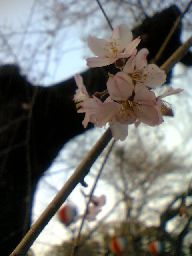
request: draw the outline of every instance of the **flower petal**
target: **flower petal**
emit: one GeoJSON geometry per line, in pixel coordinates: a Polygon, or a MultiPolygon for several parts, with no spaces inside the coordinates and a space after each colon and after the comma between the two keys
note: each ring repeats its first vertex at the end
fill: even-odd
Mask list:
{"type": "Polygon", "coordinates": [[[116,140],[121,140],[121,141],[125,140],[128,135],[128,125],[126,124],[122,124],[115,122],[113,123],[112,121],[110,124],[110,128],[112,132],[113,138],[116,140]]]}
{"type": "Polygon", "coordinates": [[[104,102],[104,103],[97,98],[95,97],[85,100],[81,105],[81,107],[78,111],[78,113],[85,113],[85,117],[83,121],[84,128],[85,126],[86,128],[89,122],[90,122],[94,124],[96,126],[100,127],[104,126],[107,122],[111,121],[115,115],[119,112],[120,108],[120,104],[117,103],[112,101],[108,101],[104,102]]]}
{"type": "Polygon", "coordinates": [[[175,89],[171,88],[169,88],[169,89],[159,96],[158,98],[164,98],[164,97],[176,94],[180,93],[184,90],[180,88],[175,89]]]}
{"type": "Polygon", "coordinates": [[[135,91],[134,102],[136,102],[140,104],[148,105],[152,105],[156,104],[156,97],[154,92],[149,90],[148,88],[147,90],[147,87],[141,85],[137,85],[136,87],[135,85],[135,91]]]}
{"type": "Polygon", "coordinates": [[[116,41],[116,39],[119,43],[121,50],[125,49],[127,46],[132,40],[132,33],[128,27],[125,25],[124,24],[117,26],[113,31],[112,36],[112,40],[116,41]]]}
{"type": "Polygon", "coordinates": [[[88,209],[88,213],[86,214],[86,218],[88,221],[92,221],[96,220],[96,216],[98,215],[101,210],[101,208],[99,207],[97,207],[93,205],[91,206],[89,206],[88,209]]]}
{"type": "Polygon", "coordinates": [[[94,196],[94,194],[91,198],[91,202],[97,206],[97,207],[101,207],[105,205],[106,201],[106,196],[104,195],[98,196],[94,196]]]}
{"type": "Polygon", "coordinates": [[[114,100],[127,100],[132,94],[134,87],[131,79],[126,73],[122,72],[118,72],[115,76],[109,78],[107,82],[107,87],[110,97],[114,100]]]}
{"type": "Polygon", "coordinates": [[[127,61],[123,69],[123,73],[124,72],[128,74],[130,74],[134,72],[135,66],[135,57],[133,54],[127,61]]]}
{"type": "Polygon", "coordinates": [[[135,55],[135,50],[139,43],[140,43],[141,40],[138,36],[137,38],[130,42],[127,47],[126,47],[124,52],[127,56],[127,57],[132,55],[134,53],[135,55]]]}
{"type": "Polygon", "coordinates": [[[114,117],[120,110],[120,104],[117,103],[112,101],[113,102],[104,102],[98,111],[96,115],[96,120],[95,125],[100,127],[104,126],[107,122],[111,121],[114,117]]]}
{"type": "Polygon", "coordinates": [[[106,45],[107,45],[107,41],[105,39],[101,39],[93,36],[89,36],[88,39],[88,45],[89,47],[93,52],[96,56],[105,56],[107,50],[106,45]]]}
{"type": "Polygon", "coordinates": [[[77,74],[76,74],[74,78],[75,78],[76,86],[77,84],[78,88],[83,88],[84,86],[83,80],[81,75],[77,74]]]}
{"type": "Polygon", "coordinates": [[[147,66],[147,56],[149,52],[146,48],[144,48],[140,50],[137,54],[135,59],[136,63],[136,69],[140,69],[138,70],[142,69],[147,66]]]}
{"type": "Polygon", "coordinates": [[[134,111],[137,116],[138,120],[146,124],[151,126],[155,126],[160,124],[164,121],[163,120],[160,110],[157,106],[152,107],[152,106],[143,105],[135,108],[134,111]]]}
{"type": "Polygon", "coordinates": [[[145,76],[146,74],[145,86],[147,86],[151,88],[156,88],[156,87],[161,85],[165,83],[166,79],[166,75],[164,71],[165,70],[160,69],[157,65],[153,64],[149,64],[144,71],[145,76]]]}

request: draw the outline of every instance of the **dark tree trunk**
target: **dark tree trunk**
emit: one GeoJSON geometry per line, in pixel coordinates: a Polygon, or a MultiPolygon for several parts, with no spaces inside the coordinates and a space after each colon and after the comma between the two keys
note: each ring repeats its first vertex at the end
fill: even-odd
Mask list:
{"type": "MultiPolygon", "coordinates": [[[[25,77],[21,76],[17,67],[8,65],[0,68],[0,102],[1,106],[0,119],[0,192],[1,199],[0,202],[1,207],[0,224],[0,249],[1,255],[8,255],[14,248],[28,229],[30,225],[31,217],[31,209],[35,188],[40,177],[49,166],[65,143],[70,139],[86,131],[82,125],[82,115],[77,114],[76,107],[73,101],[76,85],[73,78],[66,81],[49,87],[33,86],[27,81],[25,77]],[[29,113],[33,96],[35,97],[31,116],[29,113]]],[[[93,69],[83,73],[84,80],[90,85],[90,93],[100,86],[104,87],[105,83],[102,69],[93,69]]],[[[92,127],[91,124],[88,129],[92,127]]]]}

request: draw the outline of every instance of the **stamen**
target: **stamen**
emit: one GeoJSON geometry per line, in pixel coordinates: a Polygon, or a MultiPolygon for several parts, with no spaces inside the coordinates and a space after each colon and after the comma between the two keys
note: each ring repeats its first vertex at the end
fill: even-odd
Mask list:
{"type": "Polygon", "coordinates": [[[108,43],[106,49],[106,51],[107,53],[110,49],[110,54],[111,52],[110,56],[105,56],[107,57],[111,57],[111,55],[114,57],[118,55],[119,49],[120,47],[118,42],[116,41],[111,41],[109,42],[108,43]]]}
{"type": "Polygon", "coordinates": [[[138,82],[142,83],[146,80],[147,76],[148,75],[144,74],[140,71],[136,71],[134,72],[130,74],[129,74],[133,81],[134,82],[138,82]]]}

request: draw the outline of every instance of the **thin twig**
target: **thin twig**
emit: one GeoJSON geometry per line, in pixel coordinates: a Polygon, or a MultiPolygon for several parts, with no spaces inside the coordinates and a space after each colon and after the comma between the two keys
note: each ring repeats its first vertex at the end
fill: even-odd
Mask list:
{"type": "Polygon", "coordinates": [[[177,18],[174,23],[174,24],[171,29],[169,33],[165,39],[159,50],[156,55],[153,61],[155,63],[157,63],[160,58],[162,55],[162,54],[166,48],[168,44],[170,41],[170,40],[178,27],[180,22],[184,16],[188,11],[191,6],[192,2],[192,0],[188,3],[188,4],[184,10],[177,18]]]}
{"type": "Polygon", "coordinates": [[[102,164],[99,171],[97,175],[94,183],[92,187],[91,191],[89,195],[88,202],[87,201],[85,212],[82,219],[79,230],[75,244],[74,249],[71,256],[76,255],[77,252],[79,247],[80,238],[81,234],[84,225],[85,219],[86,221],[86,216],[88,212],[89,205],[90,203],[94,192],[97,184],[101,175],[105,165],[112,150],[115,143],[115,140],[113,140],[106,154],[102,164]]]}
{"type": "Polygon", "coordinates": [[[96,0],[97,4],[98,2],[99,7],[101,10],[109,26],[112,31],[113,29],[113,27],[110,20],[107,15],[104,9],[103,8],[103,7],[99,0],[96,0]]]}
{"type": "Polygon", "coordinates": [[[57,194],[55,197],[44,211],[32,226],[25,236],[18,245],[15,249],[9,256],[14,256],[25,255],[31,246],[43,229],[48,223],[52,217],[63,203],[68,197],[73,190],[77,185],[77,184],[81,182],[88,173],[91,167],[95,161],[109,142],[111,140],[112,136],[110,129],[107,130],[102,136],[94,146],[88,153],[87,155],[81,162],[72,175],[57,194]]]}

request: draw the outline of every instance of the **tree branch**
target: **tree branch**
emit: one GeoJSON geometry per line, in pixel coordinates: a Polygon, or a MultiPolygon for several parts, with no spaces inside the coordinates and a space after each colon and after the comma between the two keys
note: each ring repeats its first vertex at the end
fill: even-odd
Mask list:
{"type": "Polygon", "coordinates": [[[164,41],[162,45],[156,55],[153,61],[155,62],[153,63],[157,63],[158,59],[159,60],[163,53],[170,41],[170,40],[177,29],[181,21],[181,20],[188,11],[190,8],[192,4],[192,1],[190,1],[187,5],[183,12],[179,15],[175,21],[173,26],[168,35],[164,41]]]}
{"type": "Polygon", "coordinates": [[[112,136],[110,129],[108,129],[88,153],[87,155],[81,162],[72,175],[64,185],[61,190],[60,190],[52,201],[32,226],[25,236],[16,248],[9,256],[14,256],[25,255],[31,246],[43,229],[48,223],[52,217],[77,185],[77,184],[81,182],[88,173],[91,167],[95,161],[109,142],[111,140],[112,136]]]}
{"type": "Polygon", "coordinates": [[[192,45],[192,37],[190,37],[187,41],[174,52],[161,67],[167,74],[169,70],[183,57],[184,57],[184,56],[192,45]]]}

